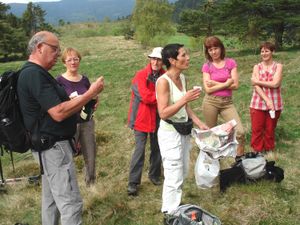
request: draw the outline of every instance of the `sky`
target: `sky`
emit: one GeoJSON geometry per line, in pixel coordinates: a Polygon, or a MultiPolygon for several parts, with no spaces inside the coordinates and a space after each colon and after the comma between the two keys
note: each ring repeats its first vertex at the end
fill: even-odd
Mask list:
{"type": "Polygon", "coordinates": [[[8,4],[6,3],[26,3],[26,4],[30,2],[56,2],[61,0],[0,0],[0,2],[8,4]]]}

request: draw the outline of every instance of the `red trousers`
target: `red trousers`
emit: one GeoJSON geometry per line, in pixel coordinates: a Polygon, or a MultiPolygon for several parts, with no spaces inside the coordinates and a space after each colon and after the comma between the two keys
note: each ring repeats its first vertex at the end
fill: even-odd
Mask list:
{"type": "Polygon", "coordinates": [[[256,109],[250,108],[251,124],[252,128],[251,139],[251,146],[253,150],[259,152],[273,150],[275,147],[275,129],[279,118],[281,113],[281,111],[276,111],[274,120],[269,116],[269,111],[258,110],[256,109]]]}

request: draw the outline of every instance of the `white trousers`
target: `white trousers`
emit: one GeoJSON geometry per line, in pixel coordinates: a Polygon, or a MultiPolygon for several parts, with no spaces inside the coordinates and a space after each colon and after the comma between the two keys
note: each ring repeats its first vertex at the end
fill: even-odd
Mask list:
{"type": "Polygon", "coordinates": [[[187,177],[189,168],[189,155],[191,147],[190,140],[190,135],[181,135],[176,131],[170,131],[159,129],[158,132],[158,141],[162,158],[165,179],[164,180],[162,196],[162,206],[161,211],[169,214],[179,206],[181,202],[182,190],[183,181],[187,177]]]}

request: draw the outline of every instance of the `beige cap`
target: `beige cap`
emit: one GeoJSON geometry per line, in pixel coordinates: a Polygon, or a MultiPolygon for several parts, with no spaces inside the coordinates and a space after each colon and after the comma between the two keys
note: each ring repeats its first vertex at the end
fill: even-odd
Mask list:
{"type": "Polygon", "coordinates": [[[162,57],[161,52],[163,48],[161,47],[156,47],[152,50],[151,54],[148,55],[149,58],[157,58],[162,59],[162,57]]]}

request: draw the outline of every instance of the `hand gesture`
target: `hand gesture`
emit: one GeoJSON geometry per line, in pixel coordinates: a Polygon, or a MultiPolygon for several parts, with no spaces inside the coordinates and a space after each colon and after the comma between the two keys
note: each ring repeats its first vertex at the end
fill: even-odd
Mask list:
{"type": "Polygon", "coordinates": [[[208,130],[209,128],[207,125],[200,121],[197,123],[196,124],[199,128],[201,130],[208,130]]]}
{"type": "Polygon", "coordinates": [[[266,104],[269,110],[275,110],[273,102],[269,99],[266,101],[266,104]]]}
{"type": "Polygon", "coordinates": [[[99,77],[96,81],[92,83],[89,89],[90,93],[91,92],[94,98],[96,96],[104,89],[104,79],[101,75],[101,77],[99,77]]]}
{"type": "Polygon", "coordinates": [[[192,90],[188,90],[184,96],[185,100],[187,103],[195,100],[199,98],[201,93],[201,90],[199,89],[190,89],[192,90]]]}

